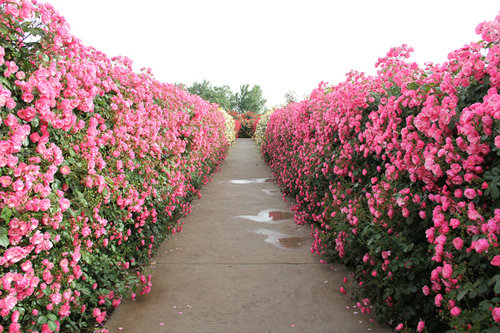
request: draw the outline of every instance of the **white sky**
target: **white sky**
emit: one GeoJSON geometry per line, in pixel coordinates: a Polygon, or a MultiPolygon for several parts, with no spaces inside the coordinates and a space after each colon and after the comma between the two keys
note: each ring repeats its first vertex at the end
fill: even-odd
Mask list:
{"type": "Polygon", "coordinates": [[[307,95],[322,81],[333,84],[343,81],[346,73],[353,69],[370,74],[375,74],[374,65],[378,58],[384,56],[391,47],[406,44],[415,48],[412,59],[420,64],[429,61],[440,63],[445,61],[449,52],[479,38],[474,31],[479,22],[492,20],[500,12],[499,0],[365,0],[309,0],[305,1],[283,0],[87,0],[41,0],[50,3],[69,21],[72,34],[111,57],[119,54],[131,58],[137,71],[143,67],[151,67],[156,78],[163,82],[191,84],[195,81],[209,80],[214,85],[228,85],[236,92],[242,84],[260,85],[269,107],[284,103],[284,94],[289,90],[294,90],[300,99],[307,95]]]}

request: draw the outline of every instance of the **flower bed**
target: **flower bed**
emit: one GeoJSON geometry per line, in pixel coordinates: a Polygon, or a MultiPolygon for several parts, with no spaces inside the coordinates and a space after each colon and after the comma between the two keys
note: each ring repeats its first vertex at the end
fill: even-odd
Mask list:
{"type": "Polygon", "coordinates": [[[263,139],[262,154],[273,169],[277,181],[286,195],[295,199],[296,222],[311,224],[311,232],[315,239],[311,250],[322,255],[324,260],[341,261],[353,271],[340,290],[345,293],[349,287],[359,300],[358,304],[363,312],[375,311],[383,321],[390,323],[397,331],[460,332],[497,332],[500,319],[500,251],[498,247],[498,237],[500,226],[500,64],[500,14],[494,21],[481,23],[476,31],[483,38],[451,53],[445,64],[429,64],[424,68],[406,61],[412,50],[406,46],[395,48],[377,62],[377,76],[368,76],[352,71],[346,81],[332,87],[322,84],[305,100],[275,111],[271,116],[263,139]]]}
{"type": "Polygon", "coordinates": [[[70,33],[67,22],[49,5],[28,1],[0,1],[0,119],[0,316],[0,331],[21,332],[81,331],[104,321],[110,308],[118,306],[123,298],[150,291],[151,277],[144,270],[157,247],[166,236],[182,229],[180,217],[190,211],[189,201],[199,194],[199,188],[224,158],[228,143],[224,133],[226,121],[217,107],[172,85],[158,82],[146,68],[139,75],[132,71],[130,60],[121,57],[110,59],[100,52],[84,45],[70,33]]]}

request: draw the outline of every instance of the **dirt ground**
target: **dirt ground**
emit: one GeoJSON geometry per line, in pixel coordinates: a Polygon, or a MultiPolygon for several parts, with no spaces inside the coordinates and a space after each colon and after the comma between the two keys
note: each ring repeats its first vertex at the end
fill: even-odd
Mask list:
{"type": "Polygon", "coordinates": [[[214,174],[210,183],[202,189],[202,198],[193,202],[193,213],[186,217],[182,232],[164,242],[160,248],[151,267],[153,285],[151,293],[139,296],[135,301],[124,301],[107,322],[106,327],[111,332],[167,332],[171,333],[212,332],[241,332],[245,333],[278,332],[339,332],[346,333],[369,332],[392,332],[388,327],[378,324],[373,315],[363,314],[355,306],[354,302],[339,292],[340,283],[347,274],[341,265],[319,264],[320,257],[310,252],[311,239],[308,226],[295,225],[289,203],[284,202],[277,186],[273,183],[271,170],[260,157],[257,147],[251,139],[237,139],[220,171],[214,174]]]}

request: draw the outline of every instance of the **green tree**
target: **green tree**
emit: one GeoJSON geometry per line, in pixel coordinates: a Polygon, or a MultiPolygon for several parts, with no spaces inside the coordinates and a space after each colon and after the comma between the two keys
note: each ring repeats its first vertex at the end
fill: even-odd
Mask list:
{"type": "Polygon", "coordinates": [[[236,104],[235,111],[241,114],[249,112],[252,112],[257,114],[262,113],[265,109],[265,105],[267,100],[263,98],[261,86],[255,84],[250,90],[248,84],[244,85],[240,86],[240,92],[236,94],[236,104]]]}
{"type": "Polygon", "coordinates": [[[294,90],[288,90],[285,94],[284,96],[285,100],[285,105],[289,105],[289,104],[297,102],[297,96],[294,90]]]}
{"type": "Polygon", "coordinates": [[[262,90],[259,85],[255,85],[250,89],[249,83],[241,86],[240,87],[240,91],[236,93],[232,92],[230,87],[228,85],[218,86],[212,86],[208,80],[204,80],[203,82],[194,82],[191,86],[184,88],[190,93],[195,94],[212,103],[216,103],[226,110],[233,110],[240,114],[251,112],[257,114],[262,113],[265,109],[266,99],[263,98],[262,90]]]}
{"type": "Polygon", "coordinates": [[[208,101],[220,105],[223,109],[228,110],[232,110],[236,106],[235,99],[236,101],[236,96],[231,90],[229,86],[225,85],[219,87],[217,86],[212,86],[208,80],[204,80],[203,82],[195,82],[190,86],[185,88],[189,93],[195,94],[208,101]]]}

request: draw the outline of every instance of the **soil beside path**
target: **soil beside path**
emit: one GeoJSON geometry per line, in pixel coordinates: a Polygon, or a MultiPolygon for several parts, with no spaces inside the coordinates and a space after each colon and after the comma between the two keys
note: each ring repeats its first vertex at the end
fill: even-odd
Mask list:
{"type": "Polygon", "coordinates": [[[288,203],[284,202],[277,185],[269,181],[272,177],[271,170],[260,157],[257,147],[251,139],[238,139],[219,172],[214,174],[210,183],[202,189],[202,199],[194,201],[192,213],[184,219],[185,223],[182,232],[164,242],[159,249],[152,267],[152,293],[138,296],[136,301],[125,301],[112,315],[105,327],[112,332],[167,332],[171,333],[212,332],[222,333],[227,332],[255,333],[268,332],[339,332],[346,333],[369,332],[392,332],[389,328],[377,324],[373,316],[360,313],[353,302],[339,292],[339,286],[346,272],[340,265],[325,265],[319,263],[319,256],[310,253],[311,240],[308,227],[295,224],[288,203]]]}

